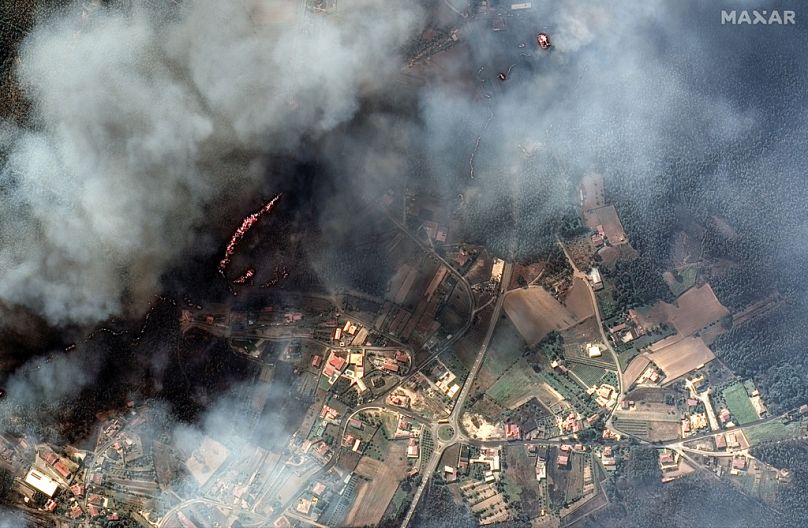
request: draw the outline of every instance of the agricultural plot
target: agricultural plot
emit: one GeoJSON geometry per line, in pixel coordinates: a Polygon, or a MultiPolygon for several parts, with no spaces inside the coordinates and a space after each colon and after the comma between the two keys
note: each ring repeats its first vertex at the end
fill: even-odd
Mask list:
{"type": "Polygon", "coordinates": [[[750,445],[756,445],[763,442],[776,441],[784,440],[797,437],[806,429],[800,421],[791,422],[786,424],[780,421],[773,421],[765,423],[751,426],[744,429],[744,433],[750,445]]]}
{"type": "Polygon", "coordinates": [[[758,415],[742,383],[735,383],[723,390],[722,395],[730,411],[737,422],[741,425],[752,422],[758,419],[758,415]]]}
{"type": "Polygon", "coordinates": [[[603,176],[598,173],[590,173],[582,178],[580,186],[580,192],[582,200],[581,209],[585,212],[605,205],[605,197],[603,176]]]}
{"type": "Polygon", "coordinates": [[[583,279],[576,278],[573,282],[573,286],[568,292],[564,300],[564,304],[569,311],[579,320],[583,320],[594,315],[594,309],[588,289],[583,279]]]}
{"type": "Polygon", "coordinates": [[[556,391],[580,413],[586,415],[592,414],[598,411],[597,406],[578,384],[569,379],[551,372],[542,373],[542,374],[550,387],[556,391]]]}
{"type": "Polygon", "coordinates": [[[564,505],[574,501],[583,495],[584,483],[584,467],[588,459],[586,455],[579,453],[570,453],[568,466],[564,468],[559,468],[557,462],[560,450],[554,447],[550,449],[551,455],[547,458],[548,480],[548,492],[551,504],[554,509],[561,509],[564,505]]]}
{"type": "Polygon", "coordinates": [[[678,297],[695,285],[696,279],[698,275],[698,268],[695,266],[690,266],[678,272],[667,272],[663,273],[663,278],[674,296],[678,297]]]}
{"type": "Polygon", "coordinates": [[[620,220],[616,208],[612,205],[589,210],[584,213],[586,224],[593,229],[598,225],[602,225],[606,236],[610,244],[614,246],[628,243],[623,226],[620,220]]]}
{"type": "Polygon", "coordinates": [[[562,330],[574,325],[578,322],[575,316],[542,287],[532,287],[528,289],[515,290],[508,292],[503,305],[505,312],[527,344],[532,346],[537,343],[552,330],[562,330]]]}
{"type": "Polygon", "coordinates": [[[576,375],[587,387],[597,384],[599,381],[607,371],[601,367],[577,363],[572,363],[570,366],[570,371],[576,375]]]}
{"type": "Polygon", "coordinates": [[[535,474],[535,459],[529,457],[524,446],[507,446],[504,453],[507,464],[505,470],[505,491],[510,503],[518,503],[517,511],[524,512],[531,518],[539,515],[539,507],[537,489],[538,485],[535,474]]]}
{"type": "Polygon", "coordinates": [[[488,397],[501,406],[509,408],[522,401],[527,397],[536,392],[536,387],[541,384],[543,380],[539,374],[535,373],[525,360],[520,359],[499,378],[494,385],[490,387],[486,393],[488,397]]]}
{"type": "Polygon", "coordinates": [[[666,379],[664,383],[668,384],[702,365],[712,361],[715,357],[713,353],[705,344],[702,339],[694,337],[687,337],[662,348],[652,353],[649,358],[665,373],[666,379]]]}
{"type": "Polygon", "coordinates": [[[382,518],[399,485],[399,481],[404,475],[406,471],[405,443],[391,443],[384,463],[366,456],[362,458],[356,468],[356,473],[364,479],[358,486],[356,498],[346,518],[345,524],[349,526],[358,526],[377,525],[382,518]]]}
{"type": "Polygon", "coordinates": [[[509,368],[521,357],[521,353],[525,343],[510,320],[506,319],[498,322],[493,336],[484,360],[483,367],[495,376],[500,376],[509,368]]]}
{"type": "Polygon", "coordinates": [[[628,368],[625,369],[623,377],[626,388],[631,387],[636,381],[645,371],[651,362],[647,356],[637,356],[628,364],[628,368]]]}
{"type": "Polygon", "coordinates": [[[649,423],[643,420],[625,419],[620,419],[614,424],[620,431],[633,436],[646,439],[649,437],[649,423]]]}
{"type": "Polygon", "coordinates": [[[669,320],[682,336],[689,336],[730,314],[729,310],[721,304],[709,284],[705,284],[702,286],[689,289],[677,299],[675,305],[661,303],[664,307],[669,320]]]}

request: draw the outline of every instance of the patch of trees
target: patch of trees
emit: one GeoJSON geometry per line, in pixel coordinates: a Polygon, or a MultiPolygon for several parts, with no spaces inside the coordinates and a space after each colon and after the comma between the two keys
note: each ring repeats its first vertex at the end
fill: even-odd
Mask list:
{"type": "Polygon", "coordinates": [[[753,378],[761,389],[771,411],[784,411],[808,402],[808,356],[804,353],[808,345],[808,334],[805,329],[804,318],[806,308],[801,302],[780,307],[763,317],[748,324],[733,328],[728,332],[717,339],[713,347],[716,354],[732,370],[741,376],[753,378]]]}
{"type": "MultiPolygon", "coordinates": [[[[781,526],[781,520],[778,515],[726,483],[696,474],[692,474],[666,484],[661,484],[659,469],[651,470],[651,455],[654,450],[642,447],[632,449],[631,456],[634,461],[627,462],[627,474],[612,478],[606,487],[610,502],[608,506],[587,518],[583,524],[585,528],[612,528],[617,525],[623,528],[713,528],[771,526],[781,526]]],[[[656,466],[656,455],[654,451],[653,461],[656,466]]]]}
{"type": "Polygon", "coordinates": [[[477,521],[465,502],[459,504],[455,502],[449,489],[441,480],[434,478],[416,511],[412,521],[412,525],[427,528],[453,528],[478,526],[477,521]]]}
{"type": "Polygon", "coordinates": [[[779,503],[778,510],[785,514],[784,525],[793,528],[803,527],[808,516],[808,453],[808,442],[801,440],[765,443],[753,448],[751,452],[756,458],[779,469],[787,469],[790,473],[790,482],[778,485],[777,499],[779,503]]]}
{"type": "Polygon", "coordinates": [[[530,364],[541,364],[543,360],[537,355],[545,355],[550,361],[563,358],[563,346],[564,340],[560,333],[556,331],[552,331],[533,346],[526,346],[523,352],[523,356],[527,357],[530,364]]]}
{"type": "Polygon", "coordinates": [[[632,260],[617,262],[614,269],[603,268],[603,275],[611,280],[615,286],[612,296],[618,313],[622,313],[631,308],[648,304],[660,299],[672,303],[673,298],[671,293],[661,276],[660,270],[655,267],[652,260],[642,255],[632,260]]]}

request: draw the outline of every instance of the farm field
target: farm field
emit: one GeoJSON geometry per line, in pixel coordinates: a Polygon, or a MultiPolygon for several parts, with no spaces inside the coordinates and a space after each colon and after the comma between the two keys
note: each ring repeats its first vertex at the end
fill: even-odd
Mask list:
{"type": "Polygon", "coordinates": [[[538,342],[552,330],[562,330],[570,327],[578,322],[574,315],[548,292],[541,287],[532,287],[527,289],[521,289],[508,292],[503,305],[505,312],[527,344],[532,346],[538,342]]]}
{"type": "Polygon", "coordinates": [[[389,450],[384,463],[366,456],[362,458],[356,468],[356,473],[366,479],[358,487],[355,500],[346,517],[345,524],[351,526],[357,526],[378,525],[399,485],[399,481],[404,475],[406,471],[406,444],[403,442],[389,443],[389,450]]]}
{"type": "Polygon", "coordinates": [[[677,299],[675,305],[661,303],[664,307],[669,320],[681,335],[689,336],[729,314],[729,310],[721,304],[709,284],[704,284],[703,286],[692,288],[688,290],[677,299]]]}
{"type": "Polygon", "coordinates": [[[569,367],[571,372],[572,372],[582,381],[588,386],[595,385],[607,371],[599,366],[587,365],[579,363],[571,363],[569,367]]]}
{"type": "Polygon", "coordinates": [[[687,337],[654,352],[649,356],[652,361],[664,371],[666,377],[665,383],[668,384],[698,367],[711,361],[716,357],[700,338],[692,337],[687,337]]]}
{"type": "Polygon", "coordinates": [[[649,432],[650,428],[648,422],[643,420],[625,419],[619,419],[615,424],[616,428],[625,433],[645,439],[649,438],[649,432]]]}
{"type": "Polygon", "coordinates": [[[532,370],[525,360],[521,359],[510,368],[486,391],[486,395],[499,405],[509,408],[522,401],[530,395],[536,393],[536,387],[543,383],[542,378],[532,370]]]}
{"type": "Polygon", "coordinates": [[[763,442],[783,440],[799,436],[803,430],[802,424],[798,421],[785,424],[779,421],[774,421],[751,426],[744,429],[744,433],[750,445],[756,445],[763,442]]]}
{"type": "Polygon", "coordinates": [[[590,173],[582,178],[580,186],[582,201],[581,207],[584,212],[601,207],[605,204],[603,175],[596,173],[590,173]]]}
{"type": "Polygon", "coordinates": [[[724,389],[722,395],[730,411],[740,425],[752,422],[758,419],[758,415],[742,383],[735,383],[724,389]]]}
{"type": "Polygon", "coordinates": [[[644,372],[647,368],[651,361],[646,355],[640,355],[631,360],[624,372],[623,376],[624,382],[627,388],[631,386],[644,372]]]}
{"type": "Polygon", "coordinates": [[[521,356],[525,343],[516,328],[508,318],[498,321],[496,329],[494,333],[483,363],[483,368],[489,371],[492,375],[496,377],[501,375],[517,361],[521,356]]]}
{"type": "Polygon", "coordinates": [[[538,495],[537,493],[538,483],[535,476],[535,459],[530,458],[524,446],[506,446],[504,453],[507,464],[505,470],[505,492],[509,495],[510,503],[518,503],[518,511],[524,512],[530,517],[536,517],[539,513],[538,495]]]}
{"type": "Polygon", "coordinates": [[[577,320],[581,321],[594,315],[594,309],[589,291],[583,279],[576,278],[573,282],[573,286],[568,292],[564,300],[564,304],[577,320]]]}
{"type": "Polygon", "coordinates": [[[614,246],[625,243],[628,244],[623,226],[620,220],[616,208],[612,205],[592,209],[584,213],[587,226],[594,229],[597,225],[602,225],[606,236],[610,244],[614,246]]]}
{"type": "Polygon", "coordinates": [[[548,493],[551,505],[555,508],[560,509],[565,504],[573,501],[582,496],[584,484],[584,466],[587,460],[586,455],[579,453],[572,453],[569,457],[569,464],[567,468],[558,468],[557,459],[560,450],[557,448],[550,448],[551,455],[547,458],[548,482],[548,493]]]}
{"type": "Polygon", "coordinates": [[[695,282],[698,275],[698,268],[695,266],[689,266],[678,273],[678,281],[672,272],[667,272],[663,273],[663,278],[674,296],[678,297],[684,293],[687,290],[695,285],[695,282]]]}

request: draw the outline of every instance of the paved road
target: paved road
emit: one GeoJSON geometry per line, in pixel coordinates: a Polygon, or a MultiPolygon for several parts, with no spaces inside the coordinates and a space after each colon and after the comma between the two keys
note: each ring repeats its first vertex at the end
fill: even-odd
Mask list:
{"type": "Polygon", "coordinates": [[[445,442],[440,441],[435,434],[435,448],[430,459],[421,474],[422,480],[414,496],[401,526],[405,528],[409,525],[416,509],[419,501],[430,480],[431,476],[437,468],[440,459],[445,448],[459,440],[468,440],[462,432],[459,423],[459,418],[463,411],[465,401],[474,385],[474,381],[483,363],[487,349],[496,327],[505,297],[505,292],[509,284],[513,268],[513,263],[506,263],[504,268],[497,299],[489,324],[488,330],[482,342],[478,353],[455,403],[449,418],[449,424],[453,430],[453,436],[449,441],[445,442]]]}
{"type": "Polygon", "coordinates": [[[558,243],[573,270],[573,276],[582,280],[586,286],[591,298],[599,332],[602,340],[610,354],[614,363],[618,380],[618,396],[614,406],[610,409],[605,424],[607,428],[614,430],[625,436],[631,436],[615,427],[614,422],[614,413],[621,404],[625,395],[624,391],[628,388],[624,386],[623,374],[618,357],[604,331],[600,310],[594,290],[588,279],[587,275],[578,269],[560,238],[556,238],[558,243]]]}

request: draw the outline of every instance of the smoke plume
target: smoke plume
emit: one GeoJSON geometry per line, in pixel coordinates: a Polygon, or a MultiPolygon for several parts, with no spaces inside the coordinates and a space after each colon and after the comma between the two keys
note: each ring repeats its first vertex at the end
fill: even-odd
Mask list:
{"type": "MultiPolygon", "coordinates": [[[[40,22],[22,46],[16,75],[33,105],[30,127],[18,128],[5,124],[0,131],[2,207],[0,214],[0,301],[29,308],[57,324],[94,322],[139,305],[159,288],[161,273],[191,247],[193,230],[216,221],[215,209],[251,194],[261,182],[267,155],[293,151],[303,138],[317,137],[351,118],[365,95],[381,88],[398,67],[397,51],[420,21],[418,9],[372,0],[353,1],[333,17],[302,16],[297,2],[200,0],[168,10],[154,7],[75,9],[40,22]]],[[[247,210],[262,200],[252,197],[247,210]]]]}

